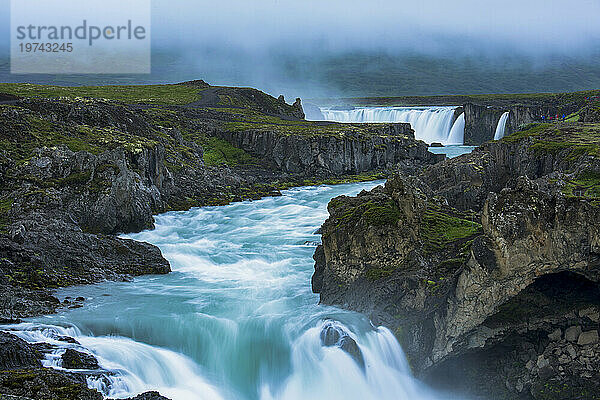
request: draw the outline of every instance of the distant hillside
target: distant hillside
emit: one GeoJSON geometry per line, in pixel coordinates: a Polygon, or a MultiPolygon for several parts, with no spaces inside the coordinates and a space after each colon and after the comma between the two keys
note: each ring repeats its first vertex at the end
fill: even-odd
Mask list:
{"type": "Polygon", "coordinates": [[[185,81],[201,77],[211,83],[223,85],[256,87],[275,96],[283,93],[286,97],[319,98],[413,96],[452,94],[518,93],[570,92],[600,88],[600,52],[578,59],[563,57],[536,62],[520,57],[495,57],[489,60],[479,56],[470,58],[438,57],[406,54],[396,55],[355,53],[336,56],[273,54],[250,59],[248,54],[226,53],[222,51],[202,58],[202,64],[196,64],[174,53],[164,52],[153,54],[151,75],[37,75],[27,76],[10,74],[8,59],[0,59],[0,82],[25,82],[58,85],[116,85],[149,84],[185,81]]]}

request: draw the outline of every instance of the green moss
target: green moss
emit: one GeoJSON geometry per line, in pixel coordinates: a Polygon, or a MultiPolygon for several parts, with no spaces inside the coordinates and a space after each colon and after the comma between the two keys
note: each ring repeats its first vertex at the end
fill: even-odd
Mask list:
{"type": "Polygon", "coordinates": [[[355,224],[361,221],[371,226],[392,226],[398,222],[401,216],[401,213],[396,203],[392,200],[388,200],[384,203],[380,203],[370,200],[355,206],[347,205],[342,199],[333,199],[330,203],[329,207],[333,209],[340,207],[344,207],[343,215],[337,216],[337,228],[349,224],[355,224]]]}
{"type": "Polygon", "coordinates": [[[321,179],[309,179],[303,180],[300,184],[296,183],[290,183],[290,185],[286,187],[279,187],[279,189],[285,189],[301,185],[305,186],[334,185],[352,183],[356,183],[373,181],[387,178],[387,175],[383,173],[378,172],[376,173],[369,174],[347,175],[335,178],[321,179]]]}
{"type": "Polygon", "coordinates": [[[564,122],[577,122],[580,120],[580,116],[579,112],[578,112],[568,115],[564,122]]]}
{"type": "Polygon", "coordinates": [[[388,277],[391,276],[393,272],[399,268],[399,266],[395,265],[397,266],[391,266],[380,268],[372,268],[367,271],[365,275],[368,280],[371,281],[375,281],[383,279],[388,277]]]}
{"type": "Polygon", "coordinates": [[[530,138],[533,142],[530,147],[537,155],[548,153],[552,154],[565,153],[567,159],[574,160],[582,156],[589,156],[600,157],[600,124],[560,124],[531,124],[527,126],[522,130],[504,138],[502,140],[506,142],[515,142],[523,139],[530,138]]]}
{"type": "Polygon", "coordinates": [[[86,172],[82,172],[74,173],[64,178],[57,181],[57,185],[61,186],[82,185],[88,183],[91,177],[91,170],[86,172]]]}
{"type": "Polygon", "coordinates": [[[0,83],[0,92],[8,93],[24,97],[64,98],[73,99],[85,97],[115,100],[127,103],[178,105],[188,104],[200,100],[203,87],[192,85],[141,85],[119,86],[84,86],[70,87],[28,84],[20,83],[0,83]]]}
{"type": "Polygon", "coordinates": [[[35,149],[45,147],[52,148],[62,145],[67,147],[74,152],[84,151],[94,154],[99,154],[107,150],[122,147],[128,152],[136,153],[153,148],[157,145],[158,141],[120,131],[114,128],[106,127],[102,128],[83,125],[67,126],[40,118],[28,113],[21,121],[13,121],[0,118],[0,123],[6,123],[6,128],[14,132],[0,138],[0,146],[18,165],[29,161],[33,155],[35,149]]]}
{"type": "Polygon", "coordinates": [[[450,243],[471,237],[481,233],[481,225],[477,223],[461,218],[453,216],[441,211],[439,208],[432,207],[426,210],[422,218],[419,232],[426,249],[433,251],[442,249],[450,243]]]}
{"type": "Polygon", "coordinates": [[[600,199],[600,173],[593,171],[584,171],[577,176],[576,179],[568,181],[563,190],[564,194],[569,197],[584,197],[596,200],[600,199]]]}
{"type": "Polygon", "coordinates": [[[538,135],[543,132],[552,127],[552,124],[544,123],[533,123],[525,126],[522,130],[515,132],[510,135],[506,136],[500,140],[507,142],[513,142],[521,140],[527,137],[530,137],[538,135]]]}
{"type": "Polygon", "coordinates": [[[230,166],[257,164],[257,160],[253,157],[243,150],[233,146],[233,145],[225,140],[213,137],[209,137],[203,142],[204,152],[204,161],[207,166],[216,166],[226,164],[230,166]]]}
{"type": "Polygon", "coordinates": [[[369,106],[410,106],[421,105],[425,106],[438,105],[454,106],[458,104],[472,103],[481,104],[530,105],[535,104],[539,105],[544,104],[556,104],[558,107],[571,105],[573,103],[581,103],[586,98],[600,95],[600,90],[588,90],[568,93],[529,93],[495,94],[457,95],[416,96],[380,97],[347,98],[337,99],[337,102],[333,103],[327,99],[318,99],[320,104],[329,105],[338,105],[349,104],[369,106]]]}
{"type": "Polygon", "coordinates": [[[0,231],[5,231],[6,227],[10,222],[9,215],[9,213],[12,208],[13,203],[13,199],[11,198],[3,198],[5,199],[0,199],[0,231]]]}
{"type": "Polygon", "coordinates": [[[52,389],[55,394],[59,396],[59,398],[67,400],[75,400],[81,398],[82,392],[85,392],[86,388],[82,384],[78,384],[74,383],[69,385],[58,387],[52,389]]]}
{"type": "Polygon", "coordinates": [[[2,381],[3,385],[12,388],[22,388],[25,382],[31,380],[35,379],[36,376],[34,372],[30,370],[19,370],[17,371],[2,371],[4,375],[2,381]]]}
{"type": "Polygon", "coordinates": [[[401,214],[397,204],[391,200],[384,204],[380,204],[370,201],[366,203],[362,216],[369,224],[378,226],[385,225],[394,225],[399,221],[401,214]]]}

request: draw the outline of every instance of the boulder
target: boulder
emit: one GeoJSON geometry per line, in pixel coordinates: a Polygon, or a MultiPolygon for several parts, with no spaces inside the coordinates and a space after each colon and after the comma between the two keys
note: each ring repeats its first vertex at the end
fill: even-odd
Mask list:
{"type": "Polygon", "coordinates": [[[12,334],[0,331],[0,370],[18,369],[25,368],[34,368],[41,367],[41,361],[42,355],[33,347],[23,340],[12,334]]]}
{"type": "Polygon", "coordinates": [[[579,336],[577,342],[578,345],[583,346],[598,343],[599,339],[598,331],[596,330],[592,330],[590,331],[582,332],[579,336]]]}
{"type": "Polygon", "coordinates": [[[351,338],[342,325],[334,321],[326,321],[321,331],[320,336],[321,344],[326,347],[337,346],[353,358],[360,368],[364,370],[365,364],[363,355],[355,340],[351,338]]]}
{"type": "Polygon", "coordinates": [[[124,399],[125,400],[171,400],[159,394],[157,391],[150,391],[138,395],[132,398],[124,399]]]}
{"type": "Polygon", "coordinates": [[[91,370],[99,368],[98,361],[94,356],[81,352],[71,349],[67,349],[63,355],[61,356],[63,368],[72,369],[86,369],[91,370]]]}
{"type": "Polygon", "coordinates": [[[577,342],[577,341],[579,337],[582,332],[582,330],[580,326],[570,326],[565,332],[565,339],[569,342],[577,342]]]}
{"type": "Polygon", "coordinates": [[[559,341],[562,337],[562,330],[559,328],[558,328],[548,335],[549,340],[554,341],[559,341]]]}

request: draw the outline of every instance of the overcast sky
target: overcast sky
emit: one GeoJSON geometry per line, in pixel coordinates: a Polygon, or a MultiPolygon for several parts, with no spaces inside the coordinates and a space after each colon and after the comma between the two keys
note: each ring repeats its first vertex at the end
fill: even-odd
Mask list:
{"type": "MultiPolygon", "coordinates": [[[[505,0],[499,3],[480,0],[252,0],[152,0],[153,75],[146,81],[175,81],[191,78],[204,78],[211,83],[255,86],[275,92],[292,93],[307,87],[326,86],[328,82],[316,81],[331,71],[322,72],[322,61],[348,54],[385,54],[395,59],[416,55],[465,61],[465,65],[475,62],[493,68],[512,62],[513,69],[525,60],[533,66],[559,68],[563,59],[567,74],[579,62],[587,63],[585,71],[586,82],[600,82],[600,66],[596,80],[594,66],[600,54],[600,0],[505,0]],[[294,68],[304,63],[308,65],[304,71],[294,72],[294,68]],[[292,82],[295,76],[302,76],[304,81],[292,82]],[[305,82],[312,75],[315,82],[305,82]]],[[[9,0],[0,0],[0,80],[14,80],[7,72],[9,33],[9,0]]],[[[569,89],[579,79],[577,70],[562,87],[569,89]]],[[[429,83],[415,78],[415,84],[426,88],[429,83]]],[[[453,92],[451,82],[445,91],[453,92]]],[[[456,66],[458,72],[464,67],[456,66]]]]}
{"type": "Polygon", "coordinates": [[[224,0],[207,2],[187,0],[154,0],[154,32],[161,41],[177,40],[188,44],[224,44],[255,50],[285,46],[291,51],[306,49],[326,51],[336,51],[384,49],[393,52],[408,49],[426,52],[472,51],[472,46],[477,46],[476,50],[497,51],[516,51],[530,55],[585,52],[599,46],[600,32],[600,0],[505,0],[501,2],[490,2],[482,0],[413,0],[224,0]]]}

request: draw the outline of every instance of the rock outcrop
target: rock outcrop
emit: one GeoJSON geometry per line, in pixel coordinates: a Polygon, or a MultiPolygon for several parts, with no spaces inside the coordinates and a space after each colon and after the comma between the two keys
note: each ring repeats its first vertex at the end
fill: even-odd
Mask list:
{"type": "MultiPolygon", "coordinates": [[[[100,400],[104,398],[97,390],[88,388],[86,379],[90,376],[97,377],[102,374],[109,374],[109,372],[100,370],[91,372],[81,371],[73,372],[47,368],[42,368],[41,360],[46,352],[51,352],[55,348],[51,345],[43,347],[39,344],[30,344],[10,333],[0,331],[0,392],[0,398],[19,400],[46,400],[50,399],[65,400],[100,400]]],[[[93,356],[68,348],[62,356],[63,368],[79,370],[95,370],[99,368],[97,361],[93,356]]],[[[170,400],[156,392],[145,392],[129,400],[170,400]]],[[[62,338],[66,341],[76,343],[73,338],[62,338]]]]}
{"type": "Polygon", "coordinates": [[[323,131],[306,129],[296,135],[277,131],[249,130],[239,132],[227,131],[216,133],[221,137],[247,152],[271,163],[274,169],[294,174],[301,174],[309,176],[325,176],[351,174],[358,174],[379,169],[390,169],[402,164],[413,169],[422,165],[428,165],[445,158],[442,156],[428,153],[426,143],[414,141],[414,133],[409,124],[347,124],[342,127],[334,125],[335,130],[329,132],[326,125],[323,131]]]}
{"type": "Polygon", "coordinates": [[[69,348],[65,352],[61,357],[62,367],[68,369],[79,369],[94,370],[99,368],[98,361],[94,356],[69,348]]]}
{"type": "Polygon", "coordinates": [[[597,126],[564,124],[553,126],[540,125],[477,149],[474,153],[428,167],[414,177],[396,177],[380,187],[352,198],[338,197],[329,204],[330,217],[322,227],[323,245],[316,249],[313,290],[321,294],[321,302],[364,312],[376,323],[385,324],[396,332],[414,370],[432,384],[489,398],[557,399],[562,398],[593,399],[598,390],[600,353],[597,336],[600,305],[600,177],[597,126]]]}
{"type": "Polygon", "coordinates": [[[464,143],[468,145],[478,145],[484,143],[493,139],[499,120],[503,113],[509,112],[509,116],[506,122],[505,129],[505,136],[517,131],[523,126],[532,123],[542,121],[542,116],[548,117],[558,115],[562,116],[564,114],[568,115],[579,110],[580,104],[574,104],[566,106],[561,106],[553,104],[539,105],[522,105],[500,106],[492,107],[476,104],[468,103],[464,105],[465,115],[465,128],[464,143]]]}

